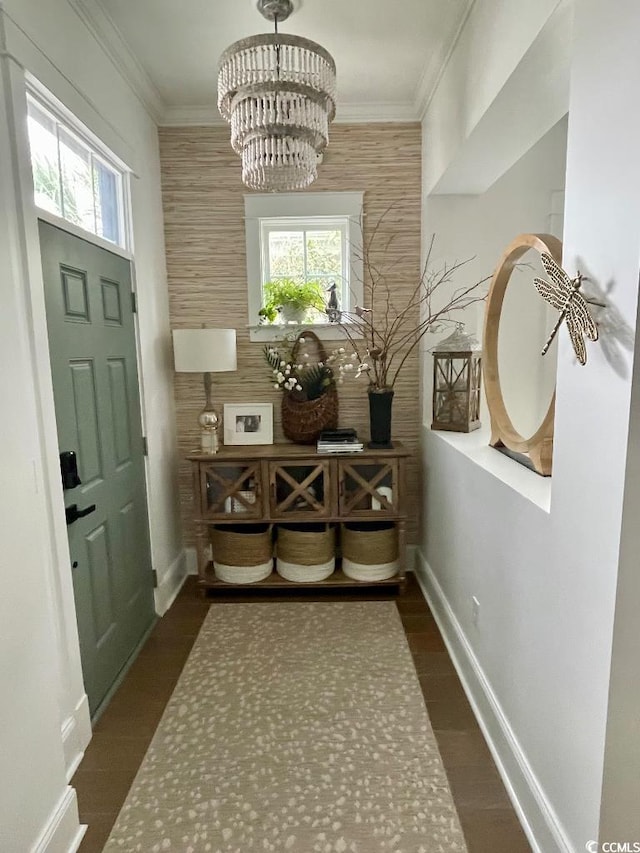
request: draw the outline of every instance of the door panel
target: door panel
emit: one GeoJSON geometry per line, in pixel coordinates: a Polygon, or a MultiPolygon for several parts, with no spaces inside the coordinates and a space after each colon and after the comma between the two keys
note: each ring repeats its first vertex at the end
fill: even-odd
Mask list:
{"type": "Polygon", "coordinates": [[[330,461],[326,459],[321,461],[300,459],[295,462],[283,461],[269,463],[270,501],[270,512],[272,517],[286,519],[307,518],[311,515],[320,518],[330,516],[330,497],[327,489],[331,481],[329,474],[330,461]]]}
{"type": "Polygon", "coordinates": [[[124,359],[108,359],[107,363],[111,398],[111,411],[113,419],[112,427],[114,438],[116,467],[120,468],[131,461],[131,432],[126,373],[126,364],[124,359]]]}
{"type": "Polygon", "coordinates": [[[103,320],[108,324],[122,325],[120,283],[101,278],[102,300],[103,320]]]}
{"type": "Polygon", "coordinates": [[[40,236],[59,449],[76,451],[81,485],[65,492],[65,505],[77,504],[81,511],[95,504],[95,510],[68,526],[74,587],[84,679],[92,714],[96,710],[155,617],[148,530],[134,326],[131,302],[131,274],[129,262],[122,258],[41,221],[40,236]]]}
{"type": "Polygon", "coordinates": [[[113,574],[113,563],[111,558],[106,525],[101,525],[86,536],[88,570],[90,577],[92,610],[95,627],[95,643],[103,644],[115,621],[114,597],[111,582],[113,574]]]}
{"type": "Polygon", "coordinates": [[[61,264],[60,269],[61,274],[60,281],[63,292],[65,319],[81,322],[89,322],[89,304],[86,271],[82,270],[75,270],[61,264]]]}
{"type": "Polygon", "coordinates": [[[129,502],[120,508],[118,515],[118,539],[122,546],[122,571],[121,575],[122,593],[127,606],[133,606],[136,598],[140,593],[140,588],[136,580],[135,566],[131,564],[131,559],[130,555],[135,554],[135,547],[136,533],[139,521],[136,517],[136,509],[133,502],[129,502]]]}
{"type": "Polygon", "coordinates": [[[73,393],[73,414],[76,426],[78,446],[77,450],[80,478],[84,487],[83,492],[96,481],[101,481],[103,468],[100,438],[98,427],[98,412],[93,360],[76,361],[70,361],[69,368],[73,393]]]}

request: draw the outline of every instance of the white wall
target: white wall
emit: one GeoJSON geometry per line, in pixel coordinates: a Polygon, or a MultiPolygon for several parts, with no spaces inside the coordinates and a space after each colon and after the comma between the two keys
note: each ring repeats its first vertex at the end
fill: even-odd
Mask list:
{"type": "Polygon", "coordinates": [[[11,607],[11,619],[3,622],[0,662],[2,701],[1,737],[9,746],[2,779],[8,795],[0,798],[8,813],[0,815],[0,848],[23,853],[56,823],[55,812],[63,802],[58,834],[41,849],[68,850],[78,829],[74,797],[66,783],[90,735],[80,664],[58,462],[35,212],[32,208],[24,110],[24,71],[31,73],[133,169],[132,204],[143,392],[143,414],[150,452],[147,473],[152,559],[161,584],[158,605],[165,607],[185,571],[181,550],[175,469],[175,436],[157,135],[154,122],[121,75],[116,60],[100,46],[75,0],[6,0],[0,5],[6,122],[1,120],[4,215],[11,227],[2,229],[1,257],[15,256],[15,263],[3,280],[0,316],[13,324],[0,338],[1,381],[13,387],[3,393],[2,437],[7,442],[15,470],[6,474],[0,552],[9,562],[3,574],[3,603],[11,607]],[[25,687],[16,689],[16,672],[25,687]]]}
{"type": "Polygon", "coordinates": [[[638,555],[640,551],[640,526],[638,522],[638,509],[640,505],[640,360],[636,359],[634,365],[633,385],[623,521],[614,628],[612,668],[609,696],[600,835],[601,842],[623,839],[640,839],[640,733],[638,723],[638,710],[640,706],[640,633],[638,629],[638,613],[640,605],[640,573],[638,569],[638,555]]]}
{"type": "Polygon", "coordinates": [[[43,463],[38,432],[38,409],[31,366],[29,304],[26,291],[26,270],[21,249],[20,224],[15,202],[15,181],[11,134],[11,99],[13,94],[7,60],[3,59],[0,74],[3,83],[0,93],[0,255],[3,259],[2,309],[0,313],[0,339],[3,353],[0,362],[0,398],[2,402],[2,488],[0,492],[0,516],[2,523],[0,621],[0,754],[2,758],[2,777],[0,781],[0,847],[8,853],[22,853],[30,849],[62,805],[63,831],[56,838],[68,848],[78,833],[77,805],[72,791],[66,787],[64,750],[61,737],[57,679],[58,669],[53,589],[47,569],[51,565],[47,538],[39,528],[47,513],[42,474],[43,463]]]}
{"type": "MultiPolygon", "coordinates": [[[[612,667],[609,697],[600,837],[602,841],[640,840],[640,741],[637,721],[640,701],[638,613],[640,609],[640,576],[638,572],[638,520],[640,512],[638,427],[640,383],[637,324],[640,262],[640,164],[637,153],[640,137],[640,116],[628,107],[629,92],[640,89],[640,56],[636,48],[640,27],[640,5],[632,0],[620,0],[612,18],[610,3],[584,0],[577,6],[574,59],[572,65],[566,216],[566,253],[601,286],[612,313],[620,312],[616,322],[607,324],[602,345],[598,347],[592,375],[565,371],[559,385],[558,438],[568,449],[559,472],[567,486],[557,496],[562,508],[576,522],[583,516],[584,526],[600,524],[605,538],[598,551],[608,556],[597,567],[594,594],[606,585],[606,599],[594,602],[587,630],[594,634],[593,625],[615,594],[612,667]],[[625,323],[635,344],[634,353],[627,349],[625,323]],[[575,460],[580,451],[592,453],[589,462],[575,460]],[[579,428],[582,438],[575,447],[572,443],[579,428]],[[589,401],[583,413],[578,408],[584,399],[589,401]],[[598,114],[598,127],[593,127],[593,114],[598,114]]],[[[597,637],[609,651],[610,624],[604,620],[597,637]]]]}
{"type": "Polygon", "coordinates": [[[515,3],[510,0],[476,0],[422,121],[424,137],[423,182],[425,193],[482,193],[568,111],[568,68],[570,55],[572,0],[527,0],[515,3]],[[535,88],[529,83],[535,79],[535,88]]]}
{"type": "MultiPolygon", "coordinates": [[[[576,364],[565,332],[560,336],[554,458],[550,513],[517,483],[537,476],[520,468],[517,477],[499,477],[479,464],[465,451],[466,436],[454,444],[425,429],[423,439],[426,515],[422,544],[423,574],[436,610],[532,837],[540,851],[583,850],[588,839],[598,839],[614,619],[629,429],[632,356],[615,338],[619,331],[608,329],[603,343],[589,346],[589,364],[583,368],[576,364]],[[481,601],[478,625],[472,621],[471,595],[481,601]]],[[[640,264],[640,166],[636,153],[640,141],[640,119],[628,106],[628,93],[640,86],[640,59],[635,45],[640,27],[640,10],[634,0],[617,3],[614,17],[606,0],[575,0],[575,33],[571,45],[571,75],[564,245],[565,268],[574,273],[579,267],[609,292],[623,326],[635,328],[640,264]]],[[[621,792],[631,772],[611,773],[609,839],[627,839],[618,809],[616,827],[613,791],[621,792]]],[[[612,702],[610,757],[615,762],[614,725],[622,719],[631,733],[632,703],[618,696],[612,702]]],[[[619,602],[620,643],[629,658],[629,609],[619,602]]],[[[483,47],[494,66],[507,38],[497,32],[483,47]]],[[[517,4],[523,27],[529,10],[539,3],[517,4]]],[[[631,517],[637,518],[636,495],[627,493],[631,517]]],[[[450,98],[464,97],[444,75],[450,98]]],[[[637,580],[626,587],[638,597],[637,580]]]]}

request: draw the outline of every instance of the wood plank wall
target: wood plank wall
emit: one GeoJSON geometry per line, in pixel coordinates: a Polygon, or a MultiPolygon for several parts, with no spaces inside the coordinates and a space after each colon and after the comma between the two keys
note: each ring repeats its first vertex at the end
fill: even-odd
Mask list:
{"type": "MultiPolygon", "coordinates": [[[[249,342],[243,195],[247,191],[240,181],[240,160],[231,150],[227,127],[168,127],[159,129],[171,328],[194,328],[202,325],[237,328],[238,372],[214,375],[214,401],[220,404],[232,402],[274,402],[274,440],[283,441],[279,411],[281,394],[270,386],[262,352],[263,344],[249,342]]],[[[379,124],[333,125],[330,144],[312,191],[364,191],[365,239],[381,215],[393,204],[379,233],[381,245],[396,234],[388,259],[399,301],[415,286],[420,270],[421,198],[421,133],[420,124],[379,124]]],[[[415,540],[419,500],[417,451],[420,420],[418,354],[408,360],[396,386],[393,414],[393,437],[408,446],[413,453],[408,472],[409,506],[414,508],[409,527],[410,542],[415,540]]],[[[205,402],[201,375],[177,373],[175,383],[179,459],[199,445],[198,414],[205,402]]],[[[365,378],[340,386],[340,424],[355,426],[361,436],[368,437],[368,408],[365,378]]],[[[193,544],[191,480],[188,464],[181,461],[179,481],[185,544],[193,544]]]]}

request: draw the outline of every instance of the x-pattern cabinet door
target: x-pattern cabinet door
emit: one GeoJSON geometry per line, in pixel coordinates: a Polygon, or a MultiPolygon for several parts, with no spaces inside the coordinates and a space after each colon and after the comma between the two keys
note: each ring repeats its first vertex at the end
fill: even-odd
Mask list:
{"type": "Polygon", "coordinates": [[[200,478],[201,516],[205,519],[238,519],[261,518],[263,514],[260,461],[251,461],[246,463],[234,462],[200,464],[200,478]]]}
{"type": "Polygon", "coordinates": [[[269,462],[270,491],[269,495],[271,518],[299,518],[303,519],[328,517],[331,511],[330,478],[330,460],[309,460],[302,459],[289,462],[269,462]]]}
{"type": "Polygon", "coordinates": [[[400,495],[397,459],[375,459],[369,458],[365,460],[339,459],[339,515],[347,517],[379,518],[386,516],[396,516],[400,514],[400,495]]]}

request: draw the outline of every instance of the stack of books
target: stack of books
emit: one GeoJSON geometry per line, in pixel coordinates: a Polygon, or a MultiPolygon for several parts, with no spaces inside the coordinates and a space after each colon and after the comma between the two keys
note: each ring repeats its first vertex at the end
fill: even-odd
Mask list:
{"type": "Polygon", "coordinates": [[[317,442],[317,452],[325,454],[340,453],[352,453],[362,451],[364,447],[363,443],[359,441],[355,430],[350,428],[343,429],[326,430],[321,433],[317,442]]]}

